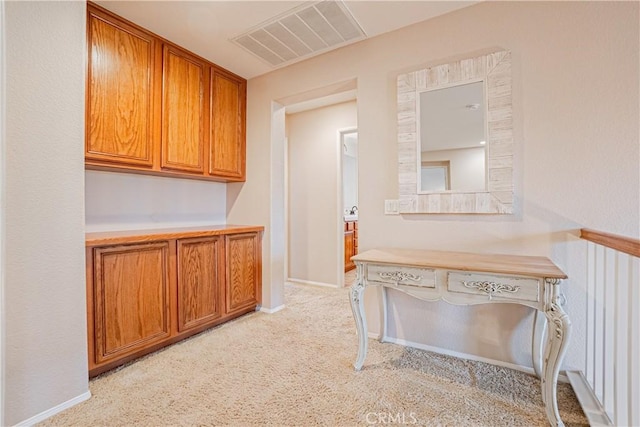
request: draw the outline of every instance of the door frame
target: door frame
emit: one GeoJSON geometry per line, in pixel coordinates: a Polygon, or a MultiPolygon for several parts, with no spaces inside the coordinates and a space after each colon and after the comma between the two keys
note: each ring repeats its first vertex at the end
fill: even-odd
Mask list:
{"type": "MultiPolygon", "coordinates": [[[[343,180],[344,174],[344,163],[343,158],[344,150],[344,138],[346,134],[358,133],[358,126],[353,127],[343,128],[337,130],[338,156],[338,177],[337,181],[338,213],[338,237],[339,247],[337,251],[338,257],[338,265],[340,269],[338,276],[338,287],[343,288],[345,285],[344,279],[345,273],[344,269],[345,265],[344,240],[344,184],[343,180]]],[[[358,184],[356,181],[356,186],[358,189],[358,184]]],[[[358,158],[356,154],[356,163],[358,158]]]]}
{"type": "Polygon", "coordinates": [[[6,196],[5,191],[6,180],[5,171],[5,163],[6,147],[5,143],[6,131],[6,120],[5,116],[6,102],[6,57],[5,34],[6,30],[5,9],[5,2],[0,0],[0,208],[0,320],[0,425],[5,425],[5,415],[4,411],[5,403],[5,317],[4,303],[5,281],[5,199],[6,196]]]}
{"type": "MultiPolygon", "coordinates": [[[[357,101],[357,78],[347,80],[272,100],[271,124],[272,130],[271,140],[272,154],[278,159],[282,159],[284,166],[282,170],[283,187],[275,186],[283,192],[282,202],[283,216],[283,226],[282,235],[272,231],[271,240],[277,246],[276,242],[282,239],[283,256],[282,269],[282,283],[288,283],[290,278],[289,263],[290,246],[289,237],[289,169],[288,148],[289,142],[285,131],[281,139],[273,133],[273,128],[286,129],[286,114],[292,108],[304,106],[305,109],[313,109],[353,100],[357,101]]],[[[344,238],[342,234],[339,238],[338,258],[338,268],[341,272],[336,271],[337,283],[330,287],[344,287],[344,250],[343,246],[344,238]]],[[[341,188],[342,180],[342,150],[339,150],[339,195],[339,199],[340,230],[343,231],[342,204],[342,192],[341,188]]],[[[283,287],[276,286],[268,291],[273,295],[282,298],[282,306],[284,308],[283,287]]],[[[323,285],[315,282],[308,284],[315,285],[323,285]]],[[[272,160],[272,167],[278,166],[272,160]]],[[[278,252],[273,251],[271,256],[278,252]]]]}

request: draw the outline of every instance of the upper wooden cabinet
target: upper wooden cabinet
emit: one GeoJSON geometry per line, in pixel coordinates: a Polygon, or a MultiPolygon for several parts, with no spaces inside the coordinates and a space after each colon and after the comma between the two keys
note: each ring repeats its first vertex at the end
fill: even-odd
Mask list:
{"type": "Polygon", "coordinates": [[[181,170],[189,172],[204,173],[204,154],[205,150],[204,123],[206,117],[205,106],[203,101],[204,93],[205,77],[209,68],[205,61],[200,60],[183,50],[170,45],[165,45],[163,51],[162,137],[162,168],[181,170]]]}
{"type": "Polygon", "coordinates": [[[209,173],[234,178],[242,178],[245,174],[245,152],[246,82],[243,80],[212,68],[210,85],[211,89],[211,149],[209,167],[209,173]]]}
{"type": "Polygon", "coordinates": [[[153,145],[154,137],[153,120],[154,92],[153,88],[155,76],[153,72],[157,40],[145,32],[90,7],[88,17],[88,45],[87,108],[86,159],[92,160],[151,167],[153,162],[153,145]]]}
{"type": "Polygon", "coordinates": [[[246,80],[217,66],[194,54],[94,4],[88,3],[88,41],[85,164],[87,168],[221,181],[245,181],[245,154],[246,80]]]}

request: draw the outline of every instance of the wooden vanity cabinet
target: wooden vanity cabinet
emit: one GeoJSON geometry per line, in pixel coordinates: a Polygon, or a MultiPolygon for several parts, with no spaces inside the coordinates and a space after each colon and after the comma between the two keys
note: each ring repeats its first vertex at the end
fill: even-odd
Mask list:
{"type": "Polygon", "coordinates": [[[263,226],[211,226],[164,230],[145,230],[137,232],[87,233],[87,304],[89,375],[94,376],[148,353],[256,309],[261,304],[261,251],[263,226]]]}
{"type": "Polygon", "coordinates": [[[345,272],[349,271],[355,268],[355,264],[351,261],[351,257],[355,255],[354,248],[354,231],[345,231],[344,238],[344,256],[345,272]]]}
{"type": "Polygon", "coordinates": [[[344,248],[344,256],[345,272],[355,269],[355,265],[350,258],[358,254],[358,225],[357,221],[345,221],[344,248]]]}
{"type": "Polygon", "coordinates": [[[85,165],[87,169],[108,170],[228,182],[245,180],[246,135],[246,80],[92,3],[87,3],[87,42],[86,134],[85,165]]]}

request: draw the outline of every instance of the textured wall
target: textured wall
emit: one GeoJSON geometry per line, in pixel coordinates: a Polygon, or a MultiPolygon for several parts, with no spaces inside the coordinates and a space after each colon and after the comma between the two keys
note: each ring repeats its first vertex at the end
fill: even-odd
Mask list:
{"type": "MultiPolygon", "coordinates": [[[[349,46],[248,81],[248,151],[249,179],[244,185],[235,185],[227,197],[228,221],[240,218],[247,222],[270,223],[269,211],[258,206],[269,201],[270,193],[282,191],[269,180],[274,165],[270,162],[271,101],[356,77],[358,102],[360,207],[359,242],[361,250],[384,246],[541,255],[550,256],[570,277],[565,287],[575,331],[565,366],[579,367],[583,363],[586,256],[583,243],[574,236],[581,225],[637,237],[639,233],[640,177],[638,123],[639,36],[637,2],[486,2],[349,46]],[[383,216],[383,200],[398,197],[396,132],[395,79],[399,73],[497,48],[511,49],[513,57],[513,89],[516,147],[516,214],[508,216],[434,215],[383,216]]],[[[392,294],[390,334],[409,341],[530,366],[530,342],[531,314],[530,309],[497,305],[467,308],[424,302],[392,294]]],[[[282,283],[265,280],[265,294],[282,292],[282,283]]],[[[371,309],[370,328],[377,331],[374,313],[371,309]]],[[[270,267],[270,253],[264,255],[265,270],[270,267]]]]}
{"type": "Polygon", "coordinates": [[[344,236],[337,233],[342,225],[341,212],[343,207],[339,206],[338,179],[342,149],[339,139],[338,130],[357,127],[357,111],[355,102],[349,102],[293,114],[287,115],[288,141],[289,213],[289,278],[322,283],[337,286],[341,281],[337,274],[343,276],[344,260],[339,255],[339,249],[344,243],[344,236]]]}
{"type": "Polygon", "coordinates": [[[88,392],[84,255],[84,183],[83,146],[84,142],[85,2],[6,2],[6,91],[7,122],[5,151],[6,233],[4,242],[6,250],[5,281],[5,374],[4,383],[5,417],[0,424],[13,425],[88,392]]]}
{"type": "Polygon", "coordinates": [[[136,229],[215,224],[223,224],[226,220],[226,184],[215,182],[121,173],[94,171],[86,171],[85,195],[86,225],[87,231],[98,231],[136,229]]]}

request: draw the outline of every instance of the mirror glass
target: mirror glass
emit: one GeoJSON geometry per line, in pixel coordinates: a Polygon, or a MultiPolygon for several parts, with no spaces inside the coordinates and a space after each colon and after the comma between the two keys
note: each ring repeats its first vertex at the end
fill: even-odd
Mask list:
{"type": "Polygon", "coordinates": [[[419,96],[420,112],[420,142],[419,146],[420,172],[420,192],[459,191],[482,191],[486,189],[485,148],[486,143],[485,130],[485,115],[486,107],[483,81],[476,82],[421,92],[419,96]]]}

